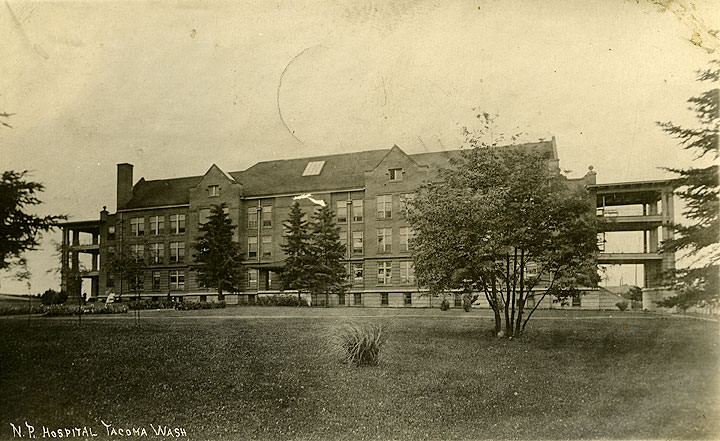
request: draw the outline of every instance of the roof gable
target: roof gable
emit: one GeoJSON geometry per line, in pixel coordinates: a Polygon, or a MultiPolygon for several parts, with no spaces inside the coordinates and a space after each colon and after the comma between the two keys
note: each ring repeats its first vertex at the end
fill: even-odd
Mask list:
{"type": "Polygon", "coordinates": [[[411,155],[409,155],[397,145],[393,145],[393,146],[383,157],[372,169],[366,171],[374,171],[379,167],[385,162],[394,157],[397,158],[401,157],[408,160],[416,166],[424,166],[416,162],[411,155]]]}
{"type": "Polygon", "coordinates": [[[213,164],[202,177],[198,182],[199,183],[195,186],[199,188],[209,183],[219,183],[219,181],[224,181],[232,184],[236,184],[237,182],[234,177],[220,169],[216,164],[213,164]]]}

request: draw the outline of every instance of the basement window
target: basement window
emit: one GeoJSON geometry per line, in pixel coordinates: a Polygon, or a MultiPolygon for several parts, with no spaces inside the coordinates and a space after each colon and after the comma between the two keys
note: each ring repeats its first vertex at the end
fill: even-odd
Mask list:
{"type": "Polygon", "coordinates": [[[312,161],[307,164],[305,169],[302,174],[302,176],[316,176],[320,174],[325,163],[325,161],[312,161]]]}

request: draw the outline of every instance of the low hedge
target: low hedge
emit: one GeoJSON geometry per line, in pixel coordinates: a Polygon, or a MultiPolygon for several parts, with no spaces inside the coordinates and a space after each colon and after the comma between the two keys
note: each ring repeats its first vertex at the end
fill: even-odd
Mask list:
{"type": "Polygon", "coordinates": [[[29,307],[26,305],[0,305],[0,315],[19,315],[31,313],[32,314],[41,314],[45,312],[46,307],[36,302],[29,307]]]}
{"type": "Polygon", "coordinates": [[[63,316],[78,315],[79,312],[84,315],[113,314],[120,314],[129,312],[127,305],[117,304],[91,303],[80,307],[71,305],[51,305],[46,307],[45,314],[47,316],[63,316]]]}
{"type": "Polygon", "coordinates": [[[256,300],[256,305],[265,306],[308,306],[307,299],[301,299],[299,301],[297,295],[281,294],[276,295],[258,296],[256,300]]]}
{"type": "Polygon", "coordinates": [[[172,299],[162,298],[156,299],[149,299],[135,300],[124,303],[131,310],[142,310],[165,309],[171,309],[175,308],[176,304],[172,299]]]}
{"type": "Polygon", "coordinates": [[[175,308],[178,310],[191,310],[214,309],[221,309],[226,307],[226,301],[211,302],[201,301],[197,302],[191,301],[183,301],[175,304],[175,308]]]}

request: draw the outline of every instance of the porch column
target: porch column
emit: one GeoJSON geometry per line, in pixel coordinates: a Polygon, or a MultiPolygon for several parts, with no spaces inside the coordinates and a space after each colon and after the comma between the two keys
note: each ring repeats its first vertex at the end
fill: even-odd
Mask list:
{"type": "MultiPolygon", "coordinates": [[[[663,191],[662,196],[663,209],[662,216],[662,226],[660,227],[663,241],[668,241],[674,239],[674,231],[672,225],[674,221],[674,195],[672,187],[663,191]]],[[[671,252],[669,253],[664,253],[660,271],[665,272],[675,270],[675,254],[671,252]]]]}

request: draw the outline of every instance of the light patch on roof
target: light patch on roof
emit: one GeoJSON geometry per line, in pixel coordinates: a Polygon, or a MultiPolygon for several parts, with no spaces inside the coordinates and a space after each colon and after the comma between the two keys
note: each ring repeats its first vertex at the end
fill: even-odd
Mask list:
{"type": "Polygon", "coordinates": [[[303,176],[316,176],[320,174],[323,167],[325,163],[324,159],[323,161],[312,161],[308,163],[302,175],[303,176]]]}

